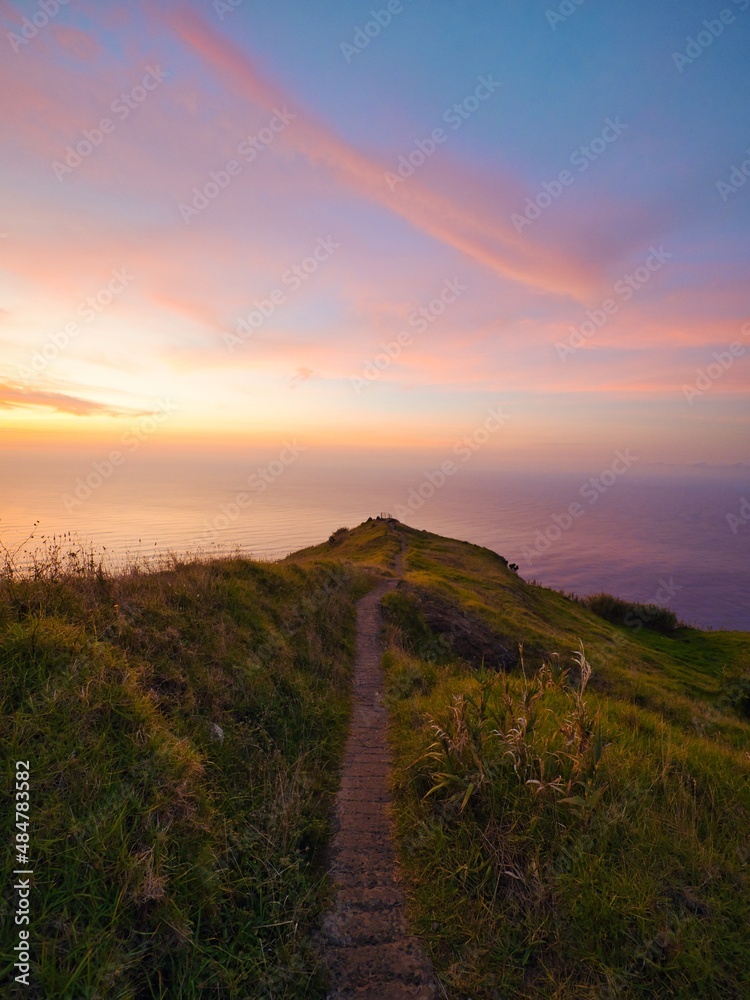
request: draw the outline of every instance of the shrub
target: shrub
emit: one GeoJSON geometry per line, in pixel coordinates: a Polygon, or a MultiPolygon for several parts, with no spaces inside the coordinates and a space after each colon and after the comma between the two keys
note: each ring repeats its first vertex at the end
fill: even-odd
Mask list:
{"type": "Polygon", "coordinates": [[[625,600],[606,593],[601,593],[584,598],[582,602],[589,610],[612,624],[637,629],[644,627],[668,635],[672,634],[681,626],[677,616],[672,610],[655,604],[644,604],[625,600]]]}
{"type": "Polygon", "coordinates": [[[735,711],[743,718],[750,719],[750,668],[746,667],[739,670],[724,670],[722,680],[721,702],[735,711]]]}

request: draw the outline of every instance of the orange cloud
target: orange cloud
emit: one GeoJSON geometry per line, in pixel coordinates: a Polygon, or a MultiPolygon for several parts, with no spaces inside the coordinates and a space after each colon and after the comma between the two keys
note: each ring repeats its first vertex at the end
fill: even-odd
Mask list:
{"type": "Polygon", "coordinates": [[[80,416],[104,415],[109,416],[143,416],[147,411],[122,408],[63,393],[26,387],[22,385],[5,382],[0,382],[0,409],[33,408],[46,408],[56,412],[80,416]]]}

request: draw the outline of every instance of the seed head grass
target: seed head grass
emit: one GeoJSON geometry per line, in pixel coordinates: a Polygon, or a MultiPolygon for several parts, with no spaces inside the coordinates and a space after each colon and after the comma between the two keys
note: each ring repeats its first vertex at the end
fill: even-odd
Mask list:
{"type": "Polygon", "coordinates": [[[407,529],[406,586],[392,597],[386,661],[395,760],[394,793],[399,845],[415,928],[425,941],[447,997],[458,998],[745,997],[750,995],[750,847],[750,729],[742,710],[750,635],[677,628],[672,635],[610,624],[575,600],[525,582],[489,551],[407,529]],[[445,653],[451,646],[451,633],[428,635],[418,601],[410,608],[410,585],[437,595],[522,647],[511,670],[486,661],[481,667],[445,653]]]}
{"type": "MultiPolygon", "coordinates": [[[[579,601],[525,581],[499,556],[489,550],[375,519],[274,564],[239,556],[142,562],[115,573],[94,552],[57,539],[27,560],[8,552],[0,579],[0,738],[5,749],[3,794],[12,788],[14,761],[31,761],[32,983],[21,995],[35,998],[326,997],[315,929],[332,896],[323,861],[350,706],[356,602],[378,575],[391,572],[404,542],[404,583],[384,598],[397,840],[411,916],[434,961],[443,995],[452,999],[750,996],[750,846],[750,723],[746,713],[750,635],[675,626],[659,631],[640,619],[610,621],[579,601]]],[[[2,907],[0,982],[10,982],[16,933],[7,901],[2,907]]],[[[0,836],[10,846],[13,816],[3,802],[0,836]]]]}
{"type": "MultiPolygon", "coordinates": [[[[2,844],[11,845],[13,819],[5,793],[12,788],[14,761],[31,760],[32,985],[23,996],[53,998],[324,997],[320,962],[311,935],[329,892],[321,862],[349,708],[349,680],[354,648],[354,606],[369,584],[362,569],[321,562],[265,564],[237,558],[142,565],[112,575],[81,551],[43,551],[22,570],[8,561],[0,585],[0,737],[4,750],[2,844]]],[[[2,920],[2,979],[12,983],[12,948],[18,938],[7,905],[2,920]]]]}

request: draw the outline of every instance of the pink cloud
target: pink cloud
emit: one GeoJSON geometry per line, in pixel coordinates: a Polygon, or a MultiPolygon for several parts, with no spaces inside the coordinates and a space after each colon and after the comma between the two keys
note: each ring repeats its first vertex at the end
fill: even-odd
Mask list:
{"type": "Polygon", "coordinates": [[[575,262],[570,252],[552,254],[519,238],[508,221],[491,220],[485,203],[479,211],[464,201],[435,193],[417,175],[392,189],[386,178],[388,166],[362,153],[306,112],[279,87],[264,79],[244,53],[221,36],[186,6],[164,16],[176,34],[215,71],[233,93],[271,112],[287,109],[295,116],[278,141],[304,155],[310,164],[324,167],[358,194],[381,205],[407,221],[417,229],[464,254],[502,277],[532,287],[567,295],[592,288],[592,276],[575,262]]]}
{"type": "Polygon", "coordinates": [[[50,32],[59,46],[76,60],[83,63],[93,63],[103,50],[96,40],[92,35],[74,28],[52,23],[50,27],[50,32]]]}

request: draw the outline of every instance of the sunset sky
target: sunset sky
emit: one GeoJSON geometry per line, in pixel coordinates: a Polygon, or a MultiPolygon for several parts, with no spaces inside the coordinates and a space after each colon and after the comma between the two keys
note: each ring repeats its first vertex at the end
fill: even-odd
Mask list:
{"type": "Polygon", "coordinates": [[[489,451],[510,461],[572,461],[632,446],[646,462],[747,462],[750,347],[750,120],[750,0],[555,4],[546,0],[366,0],[245,0],[147,4],[48,0],[0,4],[2,115],[0,213],[0,429],[8,449],[105,443],[150,414],[159,416],[161,445],[218,448],[296,438],[315,444],[437,448],[482,425],[490,408],[502,405],[510,418],[489,451]]]}

